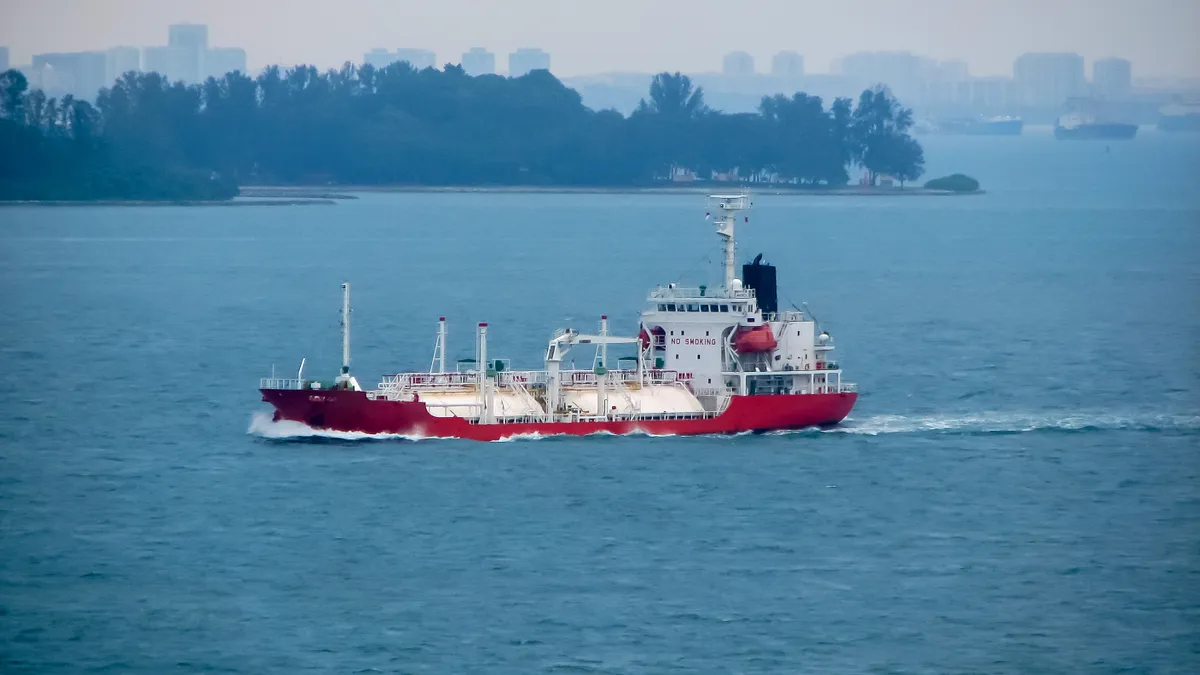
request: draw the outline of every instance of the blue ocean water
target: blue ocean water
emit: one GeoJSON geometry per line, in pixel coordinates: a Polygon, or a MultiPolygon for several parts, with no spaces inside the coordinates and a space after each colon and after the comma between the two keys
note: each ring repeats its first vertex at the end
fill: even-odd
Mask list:
{"type": "Polygon", "coordinates": [[[490,352],[535,367],[554,328],[589,328],[606,312],[616,331],[633,332],[646,289],[658,283],[717,280],[718,244],[697,195],[371,194],[336,206],[280,208],[0,208],[0,363],[0,655],[5,673],[341,672],[1186,673],[1200,671],[1200,301],[1200,140],[1145,134],[1127,143],[1065,143],[1033,130],[1020,139],[926,138],[930,176],[960,171],[979,177],[989,194],[962,198],[791,197],[760,194],[739,238],[743,259],[759,252],[778,266],[783,299],[810,307],[837,339],[840,362],[863,393],[847,424],[837,430],[726,438],[557,438],[500,443],[272,438],[254,387],[271,370],[333,373],[338,365],[340,282],[354,289],[354,370],[362,379],[430,364],[437,316],[449,317],[451,357],[470,355],[473,322],[490,322],[490,352]]]}

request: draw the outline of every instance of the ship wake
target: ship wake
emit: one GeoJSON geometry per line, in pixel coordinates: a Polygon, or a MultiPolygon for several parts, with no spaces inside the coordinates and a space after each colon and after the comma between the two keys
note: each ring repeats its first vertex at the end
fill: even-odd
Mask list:
{"type": "Polygon", "coordinates": [[[1154,433],[1180,433],[1187,434],[1200,432],[1200,415],[1174,414],[1119,414],[1104,412],[1043,412],[1038,413],[1018,412],[983,412],[966,414],[924,415],[874,415],[860,419],[848,418],[838,426],[821,430],[805,430],[772,433],[816,433],[868,435],[872,436],[888,434],[936,434],[959,435],[1014,434],[1037,432],[1055,432],[1072,433],[1106,431],[1136,431],[1154,433]]]}

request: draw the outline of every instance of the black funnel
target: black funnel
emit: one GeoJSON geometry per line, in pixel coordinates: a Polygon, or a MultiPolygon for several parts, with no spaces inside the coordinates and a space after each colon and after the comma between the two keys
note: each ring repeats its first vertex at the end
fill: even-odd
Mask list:
{"type": "Polygon", "coordinates": [[[765,314],[772,314],[778,312],[778,303],[776,273],[776,268],[772,265],[762,262],[762,253],[754,258],[753,262],[743,265],[742,278],[744,287],[755,289],[759,309],[765,314]]]}

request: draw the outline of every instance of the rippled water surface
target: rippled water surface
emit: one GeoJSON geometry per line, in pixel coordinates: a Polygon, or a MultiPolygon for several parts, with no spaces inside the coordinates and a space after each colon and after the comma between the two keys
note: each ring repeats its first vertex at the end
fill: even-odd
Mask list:
{"type": "Polygon", "coordinates": [[[488,320],[492,352],[534,367],[555,327],[589,328],[605,312],[617,331],[633,332],[645,291],[656,283],[717,280],[718,244],[696,195],[371,194],[329,208],[0,208],[0,364],[0,655],[5,673],[338,672],[466,673],[1197,672],[1200,668],[1200,297],[1200,141],[1145,134],[1128,144],[1060,143],[1032,132],[1019,139],[927,139],[930,174],[961,170],[980,178],[989,194],[966,198],[784,197],[760,194],[740,238],[742,258],[761,251],[778,266],[783,300],[808,305],[836,337],[842,365],[864,393],[847,423],[830,431],[687,439],[634,437],[520,439],[492,444],[326,435],[268,422],[254,386],[269,370],[334,373],[341,355],[337,322],[341,280],[354,283],[354,370],[368,383],[384,372],[429,366],[437,316],[450,319],[451,358],[471,353],[470,325],[488,320]]]}

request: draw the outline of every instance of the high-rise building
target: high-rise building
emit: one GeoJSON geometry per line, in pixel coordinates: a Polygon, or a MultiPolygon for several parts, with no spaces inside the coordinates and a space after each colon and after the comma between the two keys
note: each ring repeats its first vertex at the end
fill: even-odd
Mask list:
{"type": "Polygon", "coordinates": [[[208,29],[206,25],[198,24],[175,24],[168,27],[168,46],[182,50],[186,53],[186,63],[182,63],[184,70],[177,79],[190,83],[200,82],[206,73],[205,59],[208,49],[208,29]]]}
{"type": "Polygon", "coordinates": [[[920,94],[926,79],[925,75],[932,69],[932,64],[927,60],[907,52],[860,52],[844,57],[840,63],[840,73],[851,81],[856,89],[884,85],[903,103],[911,104],[920,94]]]}
{"type": "Polygon", "coordinates": [[[1019,103],[1024,106],[1056,111],[1061,109],[1068,99],[1083,95],[1086,89],[1083,57],[1073,53],[1026,53],[1017,58],[1014,64],[1014,77],[1019,103]]]}
{"type": "Polygon", "coordinates": [[[15,67],[18,72],[25,76],[29,89],[40,89],[45,92],[63,92],[63,88],[59,83],[60,78],[53,67],[46,65],[37,68],[30,64],[15,67]]]}
{"type": "Polygon", "coordinates": [[[1015,83],[1011,78],[999,76],[1001,77],[978,77],[973,79],[970,84],[971,90],[971,102],[976,108],[991,111],[998,111],[1008,108],[1016,103],[1015,83]]]}
{"type": "Polygon", "coordinates": [[[208,29],[206,25],[200,24],[175,24],[168,27],[168,45],[197,50],[206,50],[208,46],[208,29]]]}
{"type": "Polygon", "coordinates": [[[247,73],[247,60],[245,50],[240,48],[209,48],[206,55],[206,61],[207,77],[222,78],[227,74],[234,72],[247,73]]]}
{"type": "Polygon", "coordinates": [[[427,68],[436,68],[436,54],[428,50],[412,48],[398,48],[395,53],[394,61],[401,61],[409,63],[415,70],[423,70],[427,68]]]}
{"type": "Polygon", "coordinates": [[[803,56],[793,51],[782,51],[774,55],[772,61],[771,72],[773,76],[791,79],[802,77],[804,74],[804,63],[803,56]]]}
{"type": "Polygon", "coordinates": [[[550,55],[539,48],[520,48],[514,52],[510,53],[508,59],[510,77],[519,77],[536,70],[550,70],[550,55]]]}
{"type": "Polygon", "coordinates": [[[1093,90],[1097,95],[1110,100],[1119,100],[1128,96],[1132,87],[1132,65],[1130,61],[1122,58],[1106,58],[1095,61],[1093,65],[1093,90]]]}
{"type": "Polygon", "coordinates": [[[106,54],[102,52],[71,52],[33,55],[32,65],[35,70],[44,73],[48,70],[53,72],[54,88],[48,88],[47,94],[53,96],[68,94],[80,99],[94,99],[100,88],[106,85],[106,54]]]}
{"type": "Polygon", "coordinates": [[[723,66],[722,71],[724,75],[729,76],[741,77],[753,75],[755,73],[754,60],[750,54],[742,51],[734,51],[726,54],[723,58],[723,66]]]}
{"type": "Polygon", "coordinates": [[[105,86],[110,86],[120,77],[129,71],[141,71],[141,53],[138,48],[127,46],[117,46],[106,51],[106,65],[105,86]]]}
{"type": "Polygon", "coordinates": [[[0,72],[7,71],[10,67],[9,48],[5,46],[0,46],[0,72]]]}
{"type": "Polygon", "coordinates": [[[969,68],[967,62],[960,60],[949,60],[931,64],[930,74],[933,79],[950,82],[962,82],[970,79],[969,68]]]}
{"type": "Polygon", "coordinates": [[[363,64],[370,65],[378,69],[385,68],[396,60],[395,55],[387,50],[382,48],[375,48],[363,55],[363,64]]]}
{"type": "Polygon", "coordinates": [[[181,81],[188,82],[194,82],[198,80],[195,70],[195,54],[184,47],[162,46],[144,47],[143,54],[143,66],[145,71],[158,73],[171,82],[181,81]]]}
{"type": "Polygon", "coordinates": [[[463,68],[468,75],[475,76],[495,73],[495,56],[492,52],[480,47],[476,47],[463,54],[461,64],[463,68]]]}
{"type": "Polygon", "coordinates": [[[920,109],[927,115],[962,114],[965,108],[969,107],[972,99],[971,85],[968,67],[965,62],[956,60],[937,62],[920,58],[917,73],[917,81],[920,87],[920,96],[912,100],[906,100],[905,104],[920,109]]]}
{"type": "Polygon", "coordinates": [[[401,48],[393,52],[380,48],[374,48],[363,55],[363,62],[379,69],[385,68],[394,63],[405,62],[411,67],[417,70],[436,67],[436,54],[432,51],[420,49],[401,48]]]}

